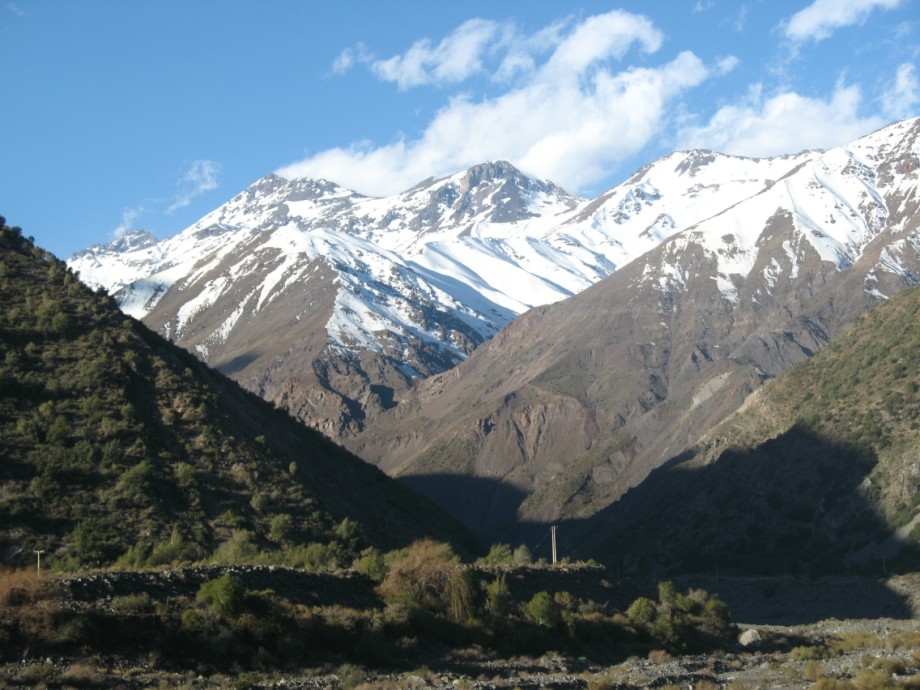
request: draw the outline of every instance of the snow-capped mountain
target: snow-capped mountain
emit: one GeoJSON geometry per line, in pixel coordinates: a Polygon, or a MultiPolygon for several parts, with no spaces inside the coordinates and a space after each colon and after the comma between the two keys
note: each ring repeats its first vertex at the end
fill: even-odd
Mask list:
{"type": "MultiPolygon", "coordinates": [[[[635,260],[645,261],[642,279],[664,299],[690,279],[678,258],[696,246],[718,265],[713,278],[724,300],[757,299],[797,273],[802,257],[813,248],[831,271],[842,271],[858,260],[881,231],[911,221],[916,183],[917,119],[896,124],[840,149],[755,160],[702,151],[675,152],[640,170],[625,182],[593,200],[572,197],[550,182],[532,178],[505,162],[486,163],[446,178],[425,181],[397,196],[370,198],[323,180],[265,177],[175,237],[153,242],[149,235],[132,232],[111,245],[93,247],[72,257],[69,263],[86,281],[115,293],[123,309],[313,425],[341,440],[362,431],[368,417],[388,408],[416,380],[451,369],[522,312],[576,295],[635,260]],[[782,240],[782,251],[764,263],[765,223],[788,216],[796,232],[782,240]],[[665,243],[667,249],[660,259],[640,258],[665,243]],[[744,291],[756,283],[761,293],[744,291]]],[[[916,236],[909,233],[887,248],[871,276],[895,275],[915,281],[916,236]]],[[[891,285],[869,277],[865,288],[881,296],[891,285]]]]}
{"type": "Polygon", "coordinates": [[[840,149],[765,161],[747,161],[706,153],[672,154],[641,172],[587,213],[596,219],[602,208],[632,211],[621,227],[645,213],[643,225],[662,212],[677,220],[694,203],[705,204],[710,215],[679,228],[642,255],[576,296],[522,314],[452,371],[423,380],[348,445],[357,453],[431,497],[492,543],[525,540],[527,524],[544,524],[571,517],[578,524],[602,511],[664,463],[679,458],[705,433],[739,409],[762,382],[806,359],[843,331],[859,314],[920,281],[920,119],[893,125],[840,149]],[[761,171],[744,195],[741,170],[761,171]],[[678,181],[697,190],[668,201],[678,181]],[[731,195],[719,209],[715,203],[722,188],[731,195]]]}

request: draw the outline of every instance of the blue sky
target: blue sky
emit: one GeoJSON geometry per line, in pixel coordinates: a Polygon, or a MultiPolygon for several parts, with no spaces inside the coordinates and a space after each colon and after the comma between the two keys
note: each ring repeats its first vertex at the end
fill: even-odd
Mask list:
{"type": "Polygon", "coordinates": [[[175,234],[267,173],[322,177],[367,194],[397,193],[428,177],[448,174],[485,160],[506,159],[575,193],[593,196],[626,179],[634,170],[675,148],[704,147],[741,155],[764,156],[843,144],[892,121],[920,114],[920,0],[682,0],[603,2],[363,0],[335,2],[228,0],[0,0],[0,213],[61,258],[139,226],[161,237],[175,234]]]}

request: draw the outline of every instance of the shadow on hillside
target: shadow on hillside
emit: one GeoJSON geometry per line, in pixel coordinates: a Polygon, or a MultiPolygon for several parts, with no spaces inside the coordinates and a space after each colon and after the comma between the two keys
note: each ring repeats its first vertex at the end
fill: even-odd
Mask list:
{"type": "Polygon", "coordinates": [[[398,481],[414,491],[431,499],[472,531],[484,537],[484,544],[495,543],[516,538],[522,526],[518,524],[517,510],[527,496],[523,491],[506,483],[484,478],[455,475],[418,475],[399,477],[398,481]]]}
{"type": "Polygon", "coordinates": [[[218,364],[215,368],[223,374],[227,376],[232,376],[242,371],[259,358],[263,354],[259,351],[250,352],[237,356],[226,362],[218,364]]]}
{"type": "MultiPolygon", "coordinates": [[[[748,452],[725,450],[713,463],[694,467],[688,454],[668,461],[617,501],[591,518],[558,522],[558,556],[584,560],[592,558],[607,565],[613,576],[661,579],[688,576],[769,582],[754,589],[737,588],[729,604],[743,605],[751,621],[798,623],[832,617],[912,617],[907,599],[889,590],[881,580],[885,575],[920,570],[918,544],[896,542],[866,496],[868,473],[876,463],[876,457],[824,440],[807,429],[796,427],[748,452]],[[858,577],[860,584],[827,598],[807,595],[808,587],[790,586],[795,583],[815,583],[828,576],[858,577]],[[770,599],[784,592],[798,592],[785,598],[770,599]]],[[[517,522],[515,513],[525,497],[520,491],[489,480],[441,475],[412,478],[410,486],[434,499],[480,534],[485,543],[526,543],[537,558],[549,556],[549,524],[517,522]]],[[[818,586],[814,592],[838,591],[818,586]]]]}
{"type": "Polygon", "coordinates": [[[688,462],[664,466],[652,472],[644,482],[594,517],[571,525],[584,541],[594,541],[598,555],[631,573],[666,575],[707,572],[736,574],[811,577],[834,573],[880,576],[919,568],[917,544],[896,543],[866,494],[872,488],[867,476],[876,463],[875,456],[826,440],[802,427],[795,427],[749,451],[724,450],[713,463],[697,467],[688,462]],[[879,549],[864,549],[874,543],[879,549]]]}

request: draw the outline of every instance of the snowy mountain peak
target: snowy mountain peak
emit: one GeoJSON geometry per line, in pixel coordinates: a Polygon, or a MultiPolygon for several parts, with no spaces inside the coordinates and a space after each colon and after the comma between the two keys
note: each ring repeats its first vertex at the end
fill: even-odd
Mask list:
{"type": "MultiPolygon", "coordinates": [[[[841,148],[765,159],[742,158],[709,151],[677,151],[652,163],[593,201],[571,196],[552,183],[528,176],[506,161],[486,162],[449,176],[425,181],[400,194],[379,198],[364,196],[327,180],[267,175],[175,237],[159,241],[140,234],[72,256],[70,263],[90,283],[117,292],[123,308],[215,364],[251,356],[254,323],[269,328],[309,324],[316,351],[351,362],[343,369],[353,370],[361,358],[380,357],[402,376],[427,376],[454,365],[523,311],[572,296],[666,242],[660,265],[648,265],[642,275],[657,291],[680,290],[688,278],[677,265],[681,252],[702,250],[722,297],[733,303],[747,294],[768,295],[783,280],[793,279],[809,255],[841,272],[861,259],[867,246],[884,232],[899,232],[875,267],[871,289],[885,295],[884,275],[915,276],[911,258],[920,246],[916,222],[920,119],[895,124],[841,148]],[[752,275],[761,293],[741,290],[752,275]]],[[[259,386],[277,374],[259,372],[259,386]]],[[[246,369],[262,366],[258,356],[246,369]]]]}
{"type": "Polygon", "coordinates": [[[495,185],[524,190],[538,189],[547,193],[555,192],[557,188],[553,183],[539,180],[524,173],[507,161],[500,160],[486,162],[473,166],[463,173],[450,179],[460,178],[459,187],[462,194],[485,185],[493,186],[495,185]]]}
{"type": "Polygon", "coordinates": [[[134,229],[126,232],[118,238],[106,245],[98,244],[74,254],[73,259],[84,256],[90,256],[97,252],[130,252],[142,250],[152,247],[157,244],[158,240],[153,234],[142,229],[134,229]]]}

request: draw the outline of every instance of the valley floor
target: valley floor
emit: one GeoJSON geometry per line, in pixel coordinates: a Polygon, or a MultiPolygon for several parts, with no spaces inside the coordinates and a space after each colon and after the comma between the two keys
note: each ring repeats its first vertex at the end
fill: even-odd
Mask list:
{"type": "MultiPolygon", "coordinates": [[[[460,688],[475,689],[584,688],[588,690],[655,687],[706,690],[733,688],[920,688],[920,573],[881,579],[835,577],[809,581],[781,578],[713,578],[678,581],[679,586],[706,587],[730,603],[741,632],[755,631],[759,641],[704,655],[673,655],[658,650],[611,665],[550,653],[537,657],[496,658],[487,650],[474,647],[427,655],[398,670],[373,670],[349,663],[282,673],[269,670],[237,674],[205,673],[177,668],[153,648],[134,657],[106,656],[25,658],[0,666],[1,688],[211,688],[377,688],[394,690],[404,688],[460,688]],[[856,616],[840,618],[834,615],[850,612],[856,616]]],[[[640,590],[643,583],[631,583],[640,590]]]]}
{"type": "Polygon", "coordinates": [[[267,671],[236,675],[219,674],[206,676],[170,669],[168,661],[150,656],[148,661],[93,657],[81,659],[46,658],[26,659],[0,667],[0,688],[55,687],[232,689],[251,688],[359,688],[388,690],[434,688],[462,688],[472,690],[559,688],[602,690],[638,688],[673,688],[701,690],[752,688],[920,688],[920,658],[916,641],[920,633],[920,619],[908,620],[889,619],[830,621],[798,626],[753,626],[764,639],[759,648],[702,655],[671,656],[664,652],[651,652],[647,658],[631,658],[614,666],[602,666],[583,659],[568,659],[552,653],[536,658],[491,659],[480,649],[460,650],[415,669],[398,672],[379,672],[352,665],[308,669],[296,674],[280,674],[267,671]],[[820,650],[831,639],[859,640],[854,648],[824,659],[808,659],[808,650],[820,650]],[[831,679],[846,682],[859,678],[855,685],[830,685],[831,679]]]}

